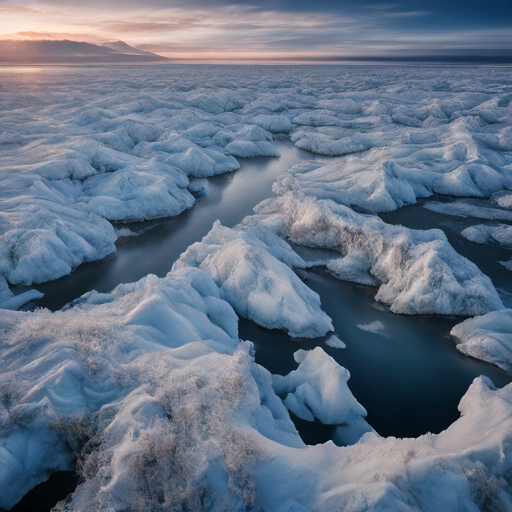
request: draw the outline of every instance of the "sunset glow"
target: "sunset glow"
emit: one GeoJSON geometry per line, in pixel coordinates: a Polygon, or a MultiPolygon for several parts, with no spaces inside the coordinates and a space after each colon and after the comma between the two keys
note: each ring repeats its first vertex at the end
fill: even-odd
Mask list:
{"type": "Polygon", "coordinates": [[[360,2],[356,5],[348,2],[322,1],[310,4],[286,1],[249,3],[211,2],[164,2],[159,0],[120,2],[89,2],[85,8],[79,2],[51,1],[6,3],[0,4],[0,39],[27,40],[73,40],[93,43],[120,39],[133,46],[179,61],[316,61],[360,57],[391,57],[452,52],[471,55],[508,52],[512,47],[512,9],[500,0],[494,0],[495,7],[488,16],[481,16],[476,6],[458,1],[391,4],[379,2],[360,2]]]}

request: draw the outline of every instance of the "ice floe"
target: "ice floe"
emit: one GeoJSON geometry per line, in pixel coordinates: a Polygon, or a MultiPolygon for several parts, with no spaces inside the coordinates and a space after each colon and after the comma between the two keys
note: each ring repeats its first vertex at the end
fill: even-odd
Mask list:
{"type": "Polygon", "coordinates": [[[471,241],[480,244],[484,244],[492,242],[496,243],[504,247],[512,248],[512,226],[502,224],[497,226],[481,225],[470,226],[461,232],[462,236],[471,241]]]}
{"type": "Polygon", "coordinates": [[[321,309],[319,296],[305,285],[291,268],[305,268],[305,262],[280,238],[270,231],[263,228],[231,229],[223,226],[217,221],[210,232],[201,241],[191,245],[175,264],[173,268],[196,267],[209,273],[221,290],[222,296],[241,315],[269,329],[285,329],[291,336],[316,337],[324,335],[333,328],[331,320],[321,309]]]}
{"type": "Polygon", "coordinates": [[[318,347],[310,351],[298,350],[294,355],[295,361],[299,363],[299,367],[286,376],[273,375],[273,386],[276,393],[284,398],[284,405],[299,418],[308,421],[313,421],[316,417],[322,424],[340,426],[335,439],[340,442],[346,441],[350,444],[357,442],[363,434],[373,431],[364,419],[367,414],[366,410],[359,404],[350,391],[347,384],[351,374],[346,369],[338,365],[335,360],[324,352],[322,348],[318,347]]]}
{"type": "Polygon", "coordinates": [[[456,340],[458,349],[465,354],[480,359],[490,362],[511,373],[512,373],[512,310],[507,309],[500,311],[492,312],[485,315],[468,319],[452,328],[451,334],[456,340]]]}
{"type": "Polygon", "coordinates": [[[257,215],[244,219],[244,224],[265,227],[297,244],[309,247],[335,250],[342,254],[341,260],[334,259],[333,265],[326,265],[336,277],[365,284],[379,283],[380,287],[375,299],[389,305],[394,313],[413,314],[477,315],[504,308],[491,281],[471,262],[457,253],[448,242],[443,232],[439,230],[411,230],[401,226],[388,225],[376,216],[359,214],[347,207],[328,200],[319,200],[289,191],[282,196],[264,201],[256,207],[257,215]]]}
{"type": "Polygon", "coordinates": [[[325,339],[325,344],[333,348],[338,348],[342,349],[346,348],[346,344],[335,335],[331,335],[326,341],[325,339]]]}

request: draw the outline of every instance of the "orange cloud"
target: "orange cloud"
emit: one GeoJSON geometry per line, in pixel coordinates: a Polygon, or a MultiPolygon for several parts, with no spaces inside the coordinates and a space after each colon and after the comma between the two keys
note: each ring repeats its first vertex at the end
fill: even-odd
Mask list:
{"type": "Polygon", "coordinates": [[[153,22],[149,21],[147,22],[102,22],[102,27],[110,31],[127,33],[150,32],[164,32],[184,29],[193,25],[191,22],[163,22],[157,21],[153,22]]]}
{"type": "Polygon", "coordinates": [[[106,38],[88,34],[57,32],[22,31],[11,34],[0,35],[0,39],[23,40],[65,40],[87,42],[92,43],[106,40],[106,38]]]}
{"type": "Polygon", "coordinates": [[[6,4],[0,3],[0,13],[3,14],[13,13],[16,14],[36,13],[40,13],[42,12],[37,9],[36,9],[29,7],[18,6],[10,4],[6,4]]]}

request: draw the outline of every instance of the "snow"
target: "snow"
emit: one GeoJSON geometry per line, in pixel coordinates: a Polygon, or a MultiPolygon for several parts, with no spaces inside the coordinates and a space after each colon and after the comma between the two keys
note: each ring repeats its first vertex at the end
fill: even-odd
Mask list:
{"type": "MultiPolygon", "coordinates": [[[[69,273],[82,262],[100,259],[115,251],[115,243],[116,237],[112,225],[94,213],[75,208],[69,204],[73,199],[74,185],[67,179],[54,188],[43,180],[33,180],[28,195],[1,200],[3,212],[2,219],[2,232],[0,236],[0,274],[11,284],[20,284],[29,285],[55,279],[69,273]],[[58,198],[58,202],[44,196],[53,194],[58,198]],[[65,198],[65,193],[69,193],[70,199],[65,198]]],[[[22,180],[13,180],[14,184],[22,180]]]]}
{"type": "MultiPolygon", "coordinates": [[[[426,203],[431,210],[450,215],[510,221],[512,181],[512,108],[509,73],[506,68],[328,67],[241,68],[164,66],[151,68],[73,69],[43,68],[32,81],[15,69],[3,73],[0,200],[0,508],[10,509],[27,491],[57,471],[73,470],[80,454],[81,485],[61,510],[168,510],[363,511],[511,510],[509,478],[512,467],[512,384],[497,390],[487,377],[476,378],[459,405],[461,417],[440,434],[411,439],[381,438],[365,421],[366,412],[348,388],[349,373],[320,348],[295,353],[298,368],[285,376],[273,375],[254,362],[254,345],[239,339],[237,313],[269,329],[282,329],[295,337],[321,337],[334,329],[317,296],[297,275],[310,266],[285,242],[336,252],[321,263],[334,277],[378,288],[375,298],[400,314],[484,315],[466,320],[452,330],[460,351],[510,370],[510,310],[505,310],[490,280],[473,264],[455,252],[440,230],[414,231],[358,212],[390,211],[437,193],[465,199],[426,203]],[[206,178],[240,168],[239,158],[279,155],[272,142],[287,133],[295,146],[322,156],[289,169],[273,187],[278,197],[260,203],[255,214],[231,229],[216,223],[205,238],[189,248],[163,280],[151,275],[107,293],[90,292],[61,311],[10,312],[41,295],[33,289],[14,296],[9,285],[40,283],[66,275],[83,262],[100,259],[114,252],[116,237],[135,234],[128,226],[114,230],[113,224],[177,215],[208,190],[206,178]],[[332,442],[306,447],[287,412],[337,427],[332,442]],[[498,204],[491,209],[481,198],[493,198],[498,204]]],[[[508,226],[474,226],[464,231],[469,240],[509,244],[508,226]]],[[[385,335],[385,327],[378,320],[358,328],[385,335]]],[[[332,334],[324,343],[339,349],[344,343],[332,334]]]]}
{"type": "MultiPolygon", "coordinates": [[[[9,509],[28,490],[56,471],[73,469],[76,455],[82,451],[80,473],[83,480],[68,501],[59,505],[65,510],[93,510],[203,509],[206,502],[211,509],[261,508],[270,512],[305,510],[362,512],[368,510],[476,510],[485,506],[504,511],[512,504],[506,480],[511,469],[512,385],[497,390],[487,377],[477,378],[459,404],[461,417],[439,435],[427,434],[416,439],[383,438],[368,429],[355,445],[340,447],[331,442],[307,447],[301,440],[273,386],[286,395],[285,402],[295,411],[309,411],[324,422],[348,422],[359,435],[365,412],[347,388],[348,372],[318,348],[297,353],[298,369],[283,377],[273,376],[253,361],[253,344],[238,341],[237,316],[209,275],[195,267],[174,270],[162,279],[150,275],[136,283],[121,285],[109,294],[89,293],[64,311],[4,312],[0,318],[2,333],[0,367],[0,419],[2,426],[0,445],[0,506],[9,509]]],[[[340,443],[352,431],[339,427],[340,443]]]]}
{"type": "Polygon", "coordinates": [[[512,374],[512,310],[506,308],[505,310],[489,313],[486,315],[468,319],[454,327],[450,333],[455,339],[457,343],[457,349],[463,353],[470,356],[487,361],[498,366],[512,374]]]}
{"type": "Polygon", "coordinates": [[[283,240],[268,230],[258,228],[242,229],[238,227],[231,229],[223,226],[217,221],[210,232],[200,241],[190,246],[175,264],[173,268],[196,267],[210,274],[221,291],[222,297],[241,315],[268,329],[285,329],[291,336],[314,337],[322,336],[333,329],[331,320],[321,309],[319,296],[305,285],[291,268],[303,268],[307,265],[283,240]]]}
{"type": "Polygon", "coordinates": [[[104,405],[120,400],[139,378],[140,391],[146,387],[142,375],[144,365],[139,358],[154,352],[160,359],[167,348],[178,349],[177,360],[217,351],[221,353],[233,353],[237,344],[237,318],[231,307],[219,297],[219,291],[209,276],[195,268],[175,273],[162,280],[150,275],[137,283],[121,285],[109,294],[90,293],[65,312],[13,313],[2,315],[2,329],[10,331],[2,342],[0,385],[4,399],[0,408],[2,424],[0,487],[9,492],[2,492],[0,506],[8,509],[32,487],[45,479],[54,471],[71,469],[73,457],[67,444],[75,436],[86,435],[87,424],[92,414],[104,405]],[[178,350],[190,343],[189,349],[178,350]]]}
{"type": "Polygon", "coordinates": [[[314,248],[330,249],[341,253],[343,258],[327,265],[335,277],[366,284],[378,283],[380,286],[375,299],[390,306],[392,312],[406,314],[479,315],[504,308],[490,280],[471,262],[457,253],[448,242],[443,232],[439,230],[411,230],[401,226],[388,225],[376,216],[364,215],[329,200],[320,200],[287,191],[283,196],[266,200],[256,207],[257,215],[245,219],[244,225],[265,227],[296,244],[314,248]]]}
{"type": "Polygon", "coordinates": [[[195,201],[186,188],[188,184],[185,178],[167,165],[150,161],[146,167],[151,167],[151,173],[136,171],[126,170],[94,176],[85,180],[82,186],[84,194],[91,198],[86,204],[86,209],[97,214],[110,221],[124,222],[163,217],[174,216],[193,206],[195,201]]]}
{"type": "MultiPolygon", "coordinates": [[[[1,142],[3,167],[0,176],[0,273],[11,285],[41,282],[59,278],[84,262],[99,259],[115,250],[113,230],[107,221],[129,222],[176,215],[194,205],[194,188],[188,188],[188,178],[203,178],[239,169],[239,158],[280,155],[272,143],[274,136],[288,135],[296,146],[321,155],[338,156],[300,165],[284,174],[275,186],[280,195],[289,190],[374,212],[389,211],[435,193],[467,197],[486,197],[498,194],[498,204],[507,207],[506,189],[512,189],[512,107],[508,98],[506,69],[487,70],[407,68],[323,68],[320,74],[313,68],[289,68],[276,74],[270,69],[245,69],[243,74],[230,67],[202,68],[177,68],[114,70],[107,77],[95,68],[70,72],[64,80],[55,79],[53,68],[45,69],[31,90],[15,70],[6,74],[1,96],[6,114],[1,142]],[[48,264],[38,267],[34,262],[41,245],[48,246],[48,264]],[[52,226],[58,220],[66,225],[67,235],[62,239],[52,226]],[[31,263],[17,272],[17,254],[31,263]]],[[[508,219],[501,209],[493,219],[508,219]]]]}

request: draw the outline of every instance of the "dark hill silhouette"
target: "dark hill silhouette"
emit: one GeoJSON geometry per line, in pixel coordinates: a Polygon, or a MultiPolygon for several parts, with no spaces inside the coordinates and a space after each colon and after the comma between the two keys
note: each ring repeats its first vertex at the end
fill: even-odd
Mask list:
{"type": "Polygon", "coordinates": [[[137,63],[166,61],[166,58],[153,53],[137,49],[121,41],[106,42],[99,44],[67,40],[0,40],[0,64],[42,64],[75,63],[137,63]]]}

